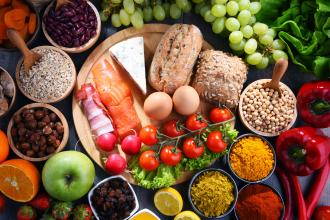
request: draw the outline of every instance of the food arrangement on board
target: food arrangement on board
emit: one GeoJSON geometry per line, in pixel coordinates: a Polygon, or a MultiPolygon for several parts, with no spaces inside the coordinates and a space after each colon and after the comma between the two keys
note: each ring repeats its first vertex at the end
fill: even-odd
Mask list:
{"type": "MultiPolygon", "coordinates": [[[[92,3],[86,0],[54,1],[47,6],[40,23],[38,13],[29,1],[6,0],[0,3],[1,48],[17,47],[23,55],[16,67],[16,78],[2,68],[0,74],[0,117],[8,116],[7,134],[0,130],[0,218],[7,209],[7,199],[21,203],[15,219],[87,220],[91,219],[134,220],[153,220],[168,219],[181,220],[226,219],[230,216],[240,220],[257,219],[328,219],[330,210],[329,206],[317,206],[328,182],[330,163],[330,139],[318,129],[330,127],[330,84],[328,79],[309,82],[301,85],[297,95],[281,80],[288,67],[288,58],[306,69],[313,69],[316,76],[326,76],[329,54],[319,46],[329,42],[325,22],[319,17],[328,15],[328,3],[310,0],[300,4],[310,7],[310,14],[315,14],[316,28],[303,26],[300,20],[290,20],[285,14],[303,15],[308,14],[295,2],[297,11],[285,10],[281,19],[274,20],[274,10],[269,15],[275,22],[267,17],[264,10],[272,6],[278,8],[278,4],[270,1],[230,0],[219,0],[207,2],[200,0],[179,0],[169,3],[134,0],[102,0],[100,15],[92,3]],[[212,31],[228,37],[233,54],[213,48],[204,38],[202,31],[193,24],[143,24],[155,18],[158,22],[169,16],[175,20],[193,9],[207,22],[212,23],[212,31]],[[113,27],[133,25],[133,27],[114,34],[98,45],[89,56],[77,75],[75,64],[67,53],[80,53],[92,47],[98,39],[101,31],[101,21],[110,17],[113,27]],[[297,47],[299,40],[293,42],[291,34],[313,33],[317,32],[314,45],[308,53],[297,47]],[[270,64],[274,65],[271,79],[250,80],[251,68],[264,69],[270,64]],[[39,46],[30,50],[28,46],[41,25],[50,46],[39,46]],[[72,119],[48,103],[56,103],[68,98],[72,97],[72,119]],[[14,113],[10,111],[16,100],[16,85],[25,97],[35,102],[22,107],[14,113]],[[315,175],[304,197],[298,177],[315,175]],[[65,150],[74,125],[79,140],[73,149],[65,150]],[[108,177],[100,181],[95,164],[100,166],[108,177]],[[266,181],[277,177],[283,190],[266,181]],[[237,124],[241,124],[252,133],[239,133],[237,124]],[[173,185],[188,182],[185,192],[173,185]],[[307,54],[315,64],[302,63],[307,54]],[[136,192],[153,192],[153,199],[136,192]],[[291,23],[296,31],[285,29],[286,22],[291,23]],[[79,143],[85,151],[80,153],[76,147],[79,143]],[[146,200],[153,204],[152,208],[144,206],[146,200]],[[307,124],[295,126],[297,119],[307,124]]],[[[309,36],[303,42],[308,44],[309,36]]]]}

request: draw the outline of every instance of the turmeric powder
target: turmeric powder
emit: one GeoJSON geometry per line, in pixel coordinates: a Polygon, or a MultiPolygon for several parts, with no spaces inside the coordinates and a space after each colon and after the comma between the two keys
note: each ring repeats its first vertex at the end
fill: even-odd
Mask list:
{"type": "Polygon", "coordinates": [[[268,143],[261,138],[256,136],[249,136],[241,138],[237,143],[236,142],[233,146],[229,156],[230,160],[230,165],[232,169],[240,178],[250,181],[257,181],[267,177],[272,170],[274,166],[274,156],[272,151],[268,143]]]}

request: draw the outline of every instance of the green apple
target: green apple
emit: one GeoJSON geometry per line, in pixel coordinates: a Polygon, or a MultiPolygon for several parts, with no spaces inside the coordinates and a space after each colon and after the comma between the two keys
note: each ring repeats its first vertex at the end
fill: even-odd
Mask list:
{"type": "Polygon", "coordinates": [[[52,156],[45,164],[42,171],[42,181],[45,189],[52,197],[62,201],[73,201],[78,199],[85,195],[89,190],[93,184],[95,176],[95,168],[91,160],[84,154],[80,152],[74,151],[63,151],[52,156]]]}

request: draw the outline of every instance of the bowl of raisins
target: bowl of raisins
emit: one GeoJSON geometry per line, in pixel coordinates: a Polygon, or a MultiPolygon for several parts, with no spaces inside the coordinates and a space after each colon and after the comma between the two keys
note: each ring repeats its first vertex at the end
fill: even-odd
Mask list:
{"type": "Polygon", "coordinates": [[[116,176],[112,176],[103,180],[93,187],[90,191],[88,195],[88,199],[94,215],[98,220],[104,219],[115,220],[124,220],[128,219],[139,209],[139,205],[138,200],[133,188],[123,176],[118,175],[116,176]]]}

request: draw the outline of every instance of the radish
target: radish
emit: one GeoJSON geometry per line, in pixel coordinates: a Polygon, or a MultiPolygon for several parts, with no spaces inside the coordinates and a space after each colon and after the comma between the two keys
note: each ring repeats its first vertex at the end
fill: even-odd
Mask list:
{"type": "Polygon", "coordinates": [[[115,153],[110,155],[109,155],[106,161],[105,165],[105,169],[109,172],[113,174],[120,174],[124,172],[127,166],[126,161],[120,154],[115,153]]]}
{"type": "Polygon", "coordinates": [[[113,150],[115,146],[116,142],[116,136],[112,133],[106,133],[97,137],[96,144],[100,149],[106,152],[109,152],[113,150]]]}
{"type": "Polygon", "coordinates": [[[141,146],[141,141],[139,137],[135,134],[136,135],[129,135],[125,137],[121,143],[121,147],[124,152],[129,155],[133,155],[139,153],[141,146]]]}

